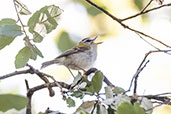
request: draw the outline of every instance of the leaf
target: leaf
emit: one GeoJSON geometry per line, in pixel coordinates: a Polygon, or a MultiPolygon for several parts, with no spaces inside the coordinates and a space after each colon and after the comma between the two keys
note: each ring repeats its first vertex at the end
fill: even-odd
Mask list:
{"type": "Polygon", "coordinates": [[[62,52],[66,51],[66,50],[71,48],[75,46],[77,44],[75,42],[71,40],[67,32],[63,31],[65,32],[62,32],[57,41],[55,42],[57,42],[57,46],[62,52]]]}
{"type": "Polygon", "coordinates": [[[120,94],[126,91],[122,88],[120,87],[118,87],[116,86],[113,91],[115,94],[120,94]]]}
{"type": "Polygon", "coordinates": [[[115,110],[113,109],[109,106],[107,110],[108,112],[108,114],[115,114],[115,110]]]}
{"type": "Polygon", "coordinates": [[[108,99],[113,98],[113,94],[112,89],[110,86],[106,86],[108,87],[105,87],[105,91],[106,99],[108,99]]]}
{"type": "Polygon", "coordinates": [[[68,105],[68,107],[74,107],[75,106],[75,102],[72,98],[71,100],[71,97],[68,97],[66,100],[66,101],[68,105]]]}
{"type": "Polygon", "coordinates": [[[83,93],[82,93],[78,91],[74,91],[76,92],[72,92],[74,93],[70,95],[73,96],[74,96],[74,97],[82,99],[83,97],[83,93]]]}
{"type": "Polygon", "coordinates": [[[90,15],[95,16],[103,12],[101,12],[101,11],[91,6],[92,7],[89,7],[88,6],[87,11],[90,15]]]}
{"type": "Polygon", "coordinates": [[[134,0],[134,3],[139,10],[139,11],[143,9],[143,0],[134,0]]]}
{"type": "Polygon", "coordinates": [[[117,110],[117,114],[145,114],[145,110],[144,112],[143,108],[141,108],[139,103],[134,103],[134,105],[129,104],[131,103],[124,102],[120,104],[117,110]]]}
{"type": "Polygon", "coordinates": [[[29,47],[27,46],[26,46],[20,50],[16,56],[15,61],[15,67],[17,68],[21,68],[25,66],[31,56],[31,51],[29,47]]]}
{"type": "Polygon", "coordinates": [[[22,1],[16,0],[15,0],[15,4],[16,4],[20,14],[23,15],[30,15],[31,13],[28,9],[26,5],[22,3],[20,2],[22,1]]]}
{"type": "Polygon", "coordinates": [[[37,58],[37,54],[38,55],[43,58],[43,56],[40,50],[34,45],[30,44],[29,47],[31,51],[31,57],[30,58],[34,60],[38,59],[37,58]]]}
{"type": "Polygon", "coordinates": [[[100,90],[102,86],[103,79],[104,77],[101,71],[97,71],[93,77],[91,82],[94,90],[94,92],[98,93],[100,90]]]}
{"type": "Polygon", "coordinates": [[[20,26],[16,25],[3,25],[5,26],[1,26],[0,29],[0,35],[8,37],[14,37],[22,35],[21,28],[20,26]]]}
{"type": "Polygon", "coordinates": [[[95,102],[93,101],[85,101],[87,102],[83,102],[78,108],[76,112],[78,113],[85,112],[82,114],[86,113],[85,114],[90,114],[90,111],[93,109],[95,102]],[[88,112],[89,112],[89,113],[88,113],[88,112]]]}
{"type": "Polygon", "coordinates": [[[82,76],[80,72],[79,71],[76,77],[75,76],[73,83],[71,84],[71,88],[75,87],[81,80],[82,78],[82,76]]]}
{"type": "Polygon", "coordinates": [[[38,55],[43,58],[44,57],[40,50],[34,45],[32,46],[34,46],[34,50],[36,53],[38,55]]]}
{"type": "Polygon", "coordinates": [[[135,114],[134,111],[134,110],[131,104],[127,103],[128,102],[124,102],[120,104],[117,110],[117,114],[135,114]]]}
{"type": "Polygon", "coordinates": [[[13,19],[7,18],[5,18],[1,20],[0,23],[0,27],[4,25],[16,25],[16,21],[13,19]]]}
{"type": "Polygon", "coordinates": [[[140,104],[136,102],[136,104],[135,102],[133,106],[134,108],[135,114],[145,114],[145,113],[144,109],[140,107],[140,104]]]}
{"type": "Polygon", "coordinates": [[[61,16],[62,11],[59,7],[54,5],[49,5],[51,6],[46,6],[40,9],[39,11],[35,12],[29,20],[28,22],[29,32],[33,34],[34,39],[32,40],[35,42],[40,42],[42,41],[44,36],[49,33],[56,28],[58,24],[57,24],[60,14],[61,16]]]}
{"type": "Polygon", "coordinates": [[[11,37],[0,36],[0,51],[2,49],[11,43],[13,43],[11,42],[15,39],[12,37],[11,37]]]}
{"type": "Polygon", "coordinates": [[[28,103],[28,99],[24,97],[19,95],[5,94],[4,95],[0,95],[0,111],[5,112],[8,110],[12,109],[13,108],[17,109],[15,110],[20,110],[24,108],[27,104],[28,103]]]}
{"type": "Polygon", "coordinates": [[[4,18],[6,19],[2,19],[0,22],[0,50],[4,48],[6,46],[12,43],[12,42],[16,36],[22,35],[21,28],[21,27],[17,25],[15,20],[8,18],[4,18]]]}

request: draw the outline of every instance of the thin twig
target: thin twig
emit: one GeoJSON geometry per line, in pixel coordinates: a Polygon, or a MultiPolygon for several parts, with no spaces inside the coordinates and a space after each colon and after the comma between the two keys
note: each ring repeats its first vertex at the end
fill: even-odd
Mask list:
{"type": "Polygon", "coordinates": [[[15,2],[17,1],[15,0],[13,0],[14,5],[17,16],[18,20],[20,23],[23,31],[25,35],[25,38],[28,39],[29,38],[24,28],[25,27],[19,15],[19,13],[17,9],[17,6],[15,2]]]}
{"type": "Polygon", "coordinates": [[[144,12],[147,8],[149,5],[150,7],[150,3],[151,4],[153,0],[150,0],[146,6],[140,11],[140,13],[144,12]]]}
{"type": "Polygon", "coordinates": [[[141,73],[138,71],[140,71],[148,56],[152,53],[161,52],[166,53],[171,51],[171,50],[155,50],[151,51],[148,51],[150,52],[146,53],[142,61],[137,69],[136,73],[134,75],[131,80],[129,88],[125,93],[130,91],[134,80],[137,74],[137,73],[141,73]]]}
{"type": "Polygon", "coordinates": [[[137,82],[140,72],[142,72],[142,71],[146,66],[148,62],[149,64],[149,60],[143,65],[145,66],[143,66],[137,70],[137,71],[133,77],[135,78],[134,85],[134,89],[133,94],[136,95],[137,91],[137,82]]]}
{"type": "Polygon", "coordinates": [[[160,49],[152,44],[146,40],[139,34],[135,32],[141,39],[154,48],[158,50],[160,50],[160,49]]]}
{"type": "Polygon", "coordinates": [[[95,7],[110,17],[114,20],[118,22],[119,24],[125,28],[140,34],[155,41],[169,48],[171,48],[171,46],[168,45],[159,40],[156,39],[151,36],[144,33],[135,29],[134,29],[123,23],[122,24],[122,20],[113,15],[103,8],[96,4],[90,0],[85,0],[86,2],[95,7]]]}
{"type": "Polygon", "coordinates": [[[134,15],[121,19],[119,20],[122,22],[136,17],[150,12],[161,8],[171,6],[171,3],[167,3],[169,4],[160,5],[160,6],[149,9],[142,12],[142,11],[134,15]]]}

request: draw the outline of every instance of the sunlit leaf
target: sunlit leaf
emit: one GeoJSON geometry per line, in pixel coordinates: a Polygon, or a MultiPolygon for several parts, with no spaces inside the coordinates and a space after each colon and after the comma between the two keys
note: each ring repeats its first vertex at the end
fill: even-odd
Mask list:
{"type": "Polygon", "coordinates": [[[122,103],[121,103],[117,110],[117,114],[145,114],[145,113],[144,109],[140,107],[139,103],[134,103],[134,105],[129,104],[131,103],[124,102],[122,103]]]}
{"type": "Polygon", "coordinates": [[[134,110],[131,104],[127,103],[128,102],[125,102],[121,103],[117,110],[117,114],[135,114],[134,111],[134,110]]]}
{"type": "Polygon", "coordinates": [[[49,5],[51,6],[46,6],[42,8],[38,11],[34,13],[32,17],[29,19],[28,24],[29,28],[29,32],[33,34],[34,39],[32,40],[35,42],[40,42],[42,41],[44,36],[48,33],[49,33],[56,28],[58,24],[57,24],[60,14],[61,16],[62,11],[59,7],[54,5],[49,5]]]}
{"type": "Polygon", "coordinates": [[[93,101],[85,101],[87,102],[83,102],[78,108],[76,112],[80,113],[83,112],[85,112],[82,114],[89,114],[92,109],[93,109],[95,102],[93,101]]]}
{"type": "Polygon", "coordinates": [[[21,68],[25,66],[31,56],[31,51],[29,47],[27,46],[23,48],[18,52],[17,56],[16,54],[15,63],[15,67],[17,68],[21,68]]]}
{"type": "Polygon", "coordinates": [[[16,25],[16,21],[14,19],[6,18],[4,20],[3,18],[0,22],[0,27],[4,25],[16,25]]]}
{"type": "Polygon", "coordinates": [[[58,39],[57,40],[57,46],[62,52],[66,51],[66,50],[71,48],[76,45],[76,43],[70,39],[70,38],[67,32],[62,32],[58,39]]]}
{"type": "Polygon", "coordinates": [[[31,13],[28,9],[26,5],[22,3],[20,2],[22,1],[16,0],[15,0],[15,4],[16,4],[20,14],[23,15],[30,15],[31,13]]]}
{"type": "Polygon", "coordinates": [[[15,110],[20,110],[24,108],[27,104],[28,101],[27,98],[24,97],[19,95],[5,94],[7,95],[0,95],[0,111],[5,112],[8,110],[12,109],[13,108],[17,109],[15,110]]]}
{"type": "Polygon", "coordinates": [[[3,49],[3,48],[11,43],[12,43],[12,42],[14,39],[15,38],[11,37],[0,36],[0,50],[3,49]]]}
{"type": "Polygon", "coordinates": [[[111,87],[110,86],[106,86],[108,87],[105,87],[105,91],[106,99],[108,99],[113,98],[113,92],[111,87]]]}
{"type": "Polygon", "coordinates": [[[104,76],[103,76],[102,72],[98,71],[97,71],[93,77],[92,79],[92,83],[91,81],[94,91],[94,92],[98,93],[101,89],[102,88],[102,84],[104,76]]]}

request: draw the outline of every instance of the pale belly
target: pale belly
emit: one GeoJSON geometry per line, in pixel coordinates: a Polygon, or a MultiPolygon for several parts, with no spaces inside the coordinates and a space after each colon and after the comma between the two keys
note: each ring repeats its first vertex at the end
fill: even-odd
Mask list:
{"type": "Polygon", "coordinates": [[[89,50],[88,53],[89,54],[82,53],[84,52],[79,53],[79,56],[78,54],[74,54],[71,56],[67,56],[67,58],[62,58],[65,59],[65,63],[64,61],[62,64],[71,69],[76,70],[80,70],[84,69],[84,70],[92,66],[92,65],[95,61],[97,56],[97,52],[96,54],[95,52],[93,56],[92,54],[89,50]]]}

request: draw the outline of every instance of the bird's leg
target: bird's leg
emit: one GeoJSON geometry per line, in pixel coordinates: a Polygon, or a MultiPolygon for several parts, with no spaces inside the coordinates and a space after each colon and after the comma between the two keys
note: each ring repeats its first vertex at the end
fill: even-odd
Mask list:
{"type": "Polygon", "coordinates": [[[69,71],[73,77],[74,79],[75,77],[71,70],[67,67],[69,71]]]}
{"type": "Polygon", "coordinates": [[[82,68],[75,65],[75,67],[76,67],[81,70],[83,71],[83,76],[86,72],[86,70],[82,68]]]}

